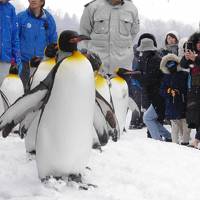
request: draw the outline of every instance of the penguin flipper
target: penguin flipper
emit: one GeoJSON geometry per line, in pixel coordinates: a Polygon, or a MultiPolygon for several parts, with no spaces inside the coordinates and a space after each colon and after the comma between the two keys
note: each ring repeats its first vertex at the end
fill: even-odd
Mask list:
{"type": "Polygon", "coordinates": [[[4,92],[0,90],[0,94],[2,98],[4,107],[6,111],[9,107],[10,105],[10,103],[8,99],[4,93],[2,93],[4,92]]]}
{"type": "Polygon", "coordinates": [[[140,111],[138,106],[134,100],[129,96],[128,107],[133,113],[135,110],[139,113],[140,113],[140,111]]]}
{"type": "Polygon", "coordinates": [[[7,111],[2,114],[0,118],[0,130],[4,130],[2,132],[2,136],[5,137],[7,137],[13,128],[24,119],[27,114],[33,111],[40,110],[46,101],[45,100],[49,90],[43,86],[42,85],[41,87],[42,83],[37,86],[37,87],[30,91],[31,92],[21,97],[15,101],[15,103],[10,106],[7,111]]]}
{"type": "Polygon", "coordinates": [[[32,122],[37,115],[37,113],[40,111],[34,111],[27,113],[27,114],[23,120],[21,121],[19,129],[19,134],[22,139],[26,136],[28,130],[32,122]]]}
{"type": "Polygon", "coordinates": [[[3,130],[2,135],[3,137],[7,137],[13,128],[24,119],[27,114],[28,113],[42,109],[46,104],[48,101],[54,81],[57,70],[63,60],[63,59],[57,63],[56,64],[52,69],[44,80],[37,86],[31,90],[26,94],[15,101],[15,103],[10,106],[7,111],[3,113],[0,117],[0,131],[3,130]]]}
{"type": "Polygon", "coordinates": [[[113,141],[117,141],[119,139],[120,135],[119,136],[120,132],[119,125],[115,114],[113,109],[107,101],[102,97],[100,93],[96,90],[96,101],[100,108],[104,116],[109,127],[110,131],[109,131],[113,141]]]}

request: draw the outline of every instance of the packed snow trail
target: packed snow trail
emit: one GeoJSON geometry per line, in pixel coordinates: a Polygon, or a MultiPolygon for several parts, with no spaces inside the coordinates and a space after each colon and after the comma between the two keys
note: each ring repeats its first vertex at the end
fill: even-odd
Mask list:
{"type": "Polygon", "coordinates": [[[35,160],[28,160],[25,153],[24,140],[12,135],[5,139],[0,138],[0,200],[63,200],[67,199],[72,200],[161,200],[200,200],[200,192],[199,188],[200,184],[199,174],[200,158],[200,151],[195,149],[174,144],[157,141],[146,138],[146,128],[139,130],[132,130],[122,135],[121,139],[116,143],[110,141],[103,149],[103,153],[93,150],[88,166],[91,170],[86,169],[83,178],[83,182],[95,184],[97,188],[90,187],[87,191],[78,189],[72,186],[64,187],[58,183],[53,184],[58,189],[50,188],[41,183],[38,177],[35,160]]]}

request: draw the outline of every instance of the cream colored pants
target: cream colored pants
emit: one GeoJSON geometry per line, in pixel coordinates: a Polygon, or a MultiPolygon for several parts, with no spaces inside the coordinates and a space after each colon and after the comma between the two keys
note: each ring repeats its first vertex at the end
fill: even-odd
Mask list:
{"type": "Polygon", "coordinates": [[[178,120],[169,120],[171,121],[172,129],[171,134],[172,138],[172,142],[179,144],[180,143],[189,143],[190,138],[190,134],[191,130],[188,128],[188,124],[186,123],[186,119],[180,119],[178,120]]]}

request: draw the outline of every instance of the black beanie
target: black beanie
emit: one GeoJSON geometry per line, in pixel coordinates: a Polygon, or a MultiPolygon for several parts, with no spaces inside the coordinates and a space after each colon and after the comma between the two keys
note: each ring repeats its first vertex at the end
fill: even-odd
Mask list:
{"type": "Polygon", "coordinates": [[[157,47],[157,43],[154,35],[149,33],[142,33],[144,34],[140,35],[137,46],[139,47],[141,43],[141,40],[145,38],[147,38],[153,40],[153,43],[155,47],[157,47]]]}

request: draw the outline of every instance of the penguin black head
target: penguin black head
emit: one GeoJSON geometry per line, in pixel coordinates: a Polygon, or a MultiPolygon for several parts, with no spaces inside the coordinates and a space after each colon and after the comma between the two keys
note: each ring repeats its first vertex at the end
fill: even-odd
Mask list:
{"type": "Polygon", "coordinates": [[[83,40],[90,40],[90,37],[84,35],[80,35],[75,31],[70,30],[66,30],[62,32],[59,37],[58,41],[58,45],[60,50],[66,52],[72,52],[77,50],[77,43],[83,40]]]}
{"type": "Polygon", "coordinates": [[[9,70],[9,74],[16,74],[17,76],[18,72],[17,64],[11,62],[11,65],[9,70]]]}

